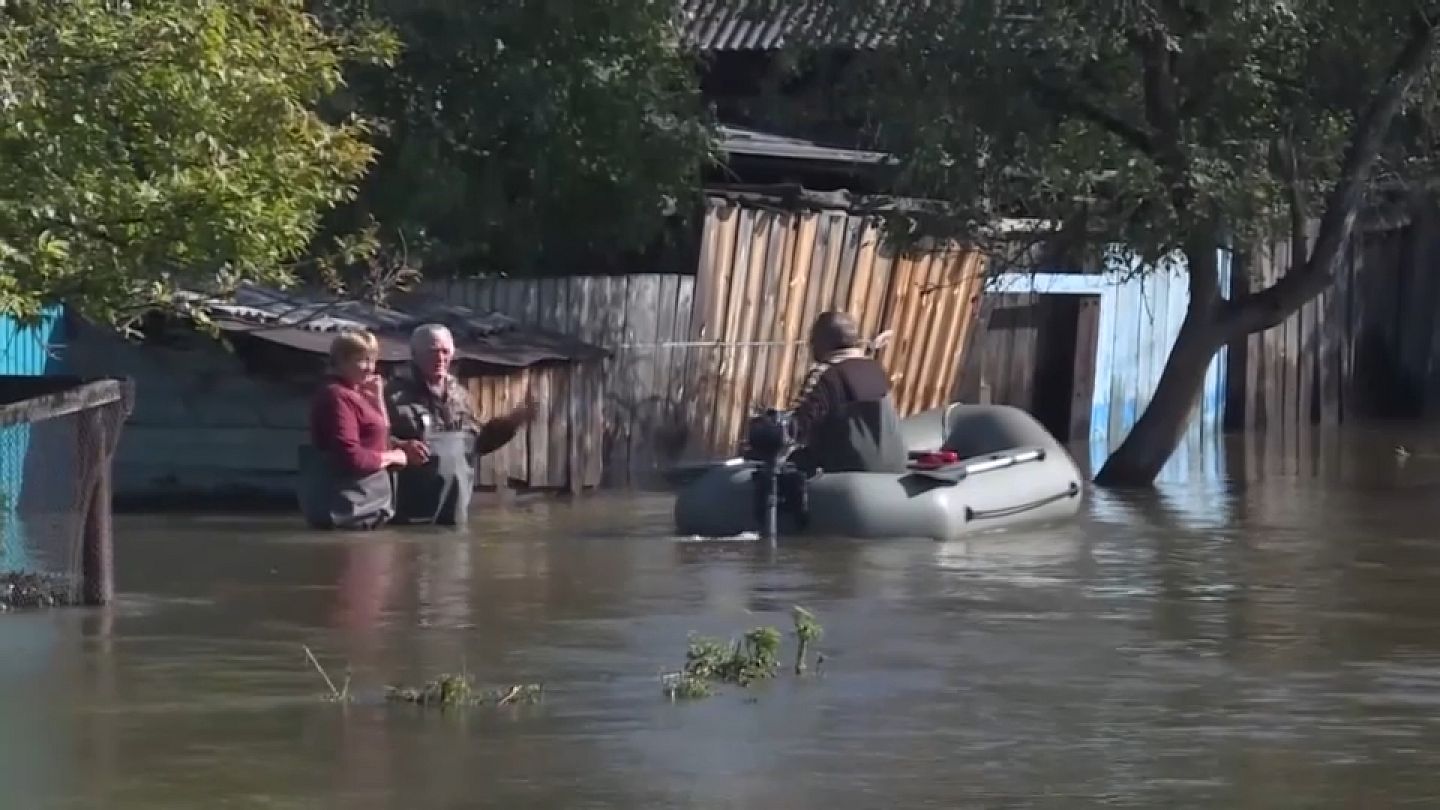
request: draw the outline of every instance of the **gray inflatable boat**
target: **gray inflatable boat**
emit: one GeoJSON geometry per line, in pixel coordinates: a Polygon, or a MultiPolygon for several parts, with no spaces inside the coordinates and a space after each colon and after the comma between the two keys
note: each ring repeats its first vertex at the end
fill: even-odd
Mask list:
{"type": "MultiPolygon", "coordinates": [[[[905,418],[902,427],[910,453],[951,450],[960,460],[941,466],[916,467],[907,473],[823,473],[809,480],[805,488],[806,507],[798,514],[786,509],[779,516],[779,533],[868,538],[926,538],[948,542],[982,531],[1015,528],[1071,518],[1079,511],[1083,496],[1082,474],[1068,452],[1028,413],[1012,406],[955,404],[905,418]]],[[[754,462],[732,460],[711,468],[679,492],[674,511],[677,532],[686,535],[725,537],[759,530],[760,510],[755,508],[754,462]]]]}

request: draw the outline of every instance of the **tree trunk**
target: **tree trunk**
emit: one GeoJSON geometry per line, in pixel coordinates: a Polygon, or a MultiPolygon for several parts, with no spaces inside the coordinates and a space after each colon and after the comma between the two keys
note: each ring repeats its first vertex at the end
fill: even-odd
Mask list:
{"type": "Polygon", "coordinates": [[[1210,361],[1227,340],[1226,331],[1218,321],[1215,309],[1192,300],[1174,345],[1169,355],[1151,400],[1120,446],[1109,457],[1094,479],[1097,485],[1111,487],[1138,487],[1151,485],[1182,439],[1201,393],[1210,361]]]}

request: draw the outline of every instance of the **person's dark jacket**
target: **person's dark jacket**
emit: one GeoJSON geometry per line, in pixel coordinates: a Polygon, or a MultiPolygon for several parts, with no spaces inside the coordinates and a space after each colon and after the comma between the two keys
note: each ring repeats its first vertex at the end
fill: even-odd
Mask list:
{"type": "Polygon", "coordinates": [[[798,439],[805,447],[792,458],[798,465],[812,470],[817,468],[830,472],[905,472],[907,465],[907,454],[897,412],[891,398],[889,382],[884,367],[871,358],[862,356],[843,359],[826,367],[802,396],[793,413],[798,439]]]}

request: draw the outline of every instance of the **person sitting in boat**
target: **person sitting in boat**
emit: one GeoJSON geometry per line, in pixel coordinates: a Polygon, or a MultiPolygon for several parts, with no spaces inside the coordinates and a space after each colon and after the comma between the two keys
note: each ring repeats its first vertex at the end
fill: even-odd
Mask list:
{"type": "Polygon", "coordinates": [[[791,409],[796,439],[801,446],[789,460],[808,472],[906,472],[908,456],[898,414],[891,398],[888,377],[882,365],[869,356],[854,319],[844,312],[822,312],[811,326],[810,341],[814,364],[791,409]]]}
{"type": "Polygon", "coordinates": [[[402,441],[391,445],[382,378],[376,372],[379,349],[377,338],[367,331],[353,331],[340,334],[330,344],[330,377],[313,399],[310,412],[311,445],[301,448],[301,508],[307,521],[313,528],[372,529],[388,523],[394,514],[393,487],[388,468],[424,464],[429,455],[425,447],[417,441],[402,441]]]}
{"type": "Polygon", "coordinates": [[[399,475],[398,521],[458,525],[465,521],[474,480],[475,459],[503,447],[533,418],[539,408],[532,399],[500,416],[484,420],[477,412],[467,389],[450,373],[456,350],[453,334],[442,324],[426,324],[415,328],[410,339],[410,375],[395,382],[387,398],[391,433],[399,440],[422,440],[432,453],[431,463],[399,475]]]}

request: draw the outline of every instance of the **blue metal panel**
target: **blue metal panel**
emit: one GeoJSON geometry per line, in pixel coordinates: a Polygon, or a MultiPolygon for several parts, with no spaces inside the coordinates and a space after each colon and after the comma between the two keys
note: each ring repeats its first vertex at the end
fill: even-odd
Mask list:
{"type": "Polygon", "coordinates": [[[1115,348],[1114,337],[1119,310],[1118,286],[1106,285],[1100,293],[1100,314],[1097,329],[1097,351],[1091,408],[1090,441],[1104,443],[1108,441],[1109,431],[1109,390],[1111,371],[1115,364],[1115,348]]]}
{"type": "Polygon", "coordinates": [[[1136,388],[1138,413],[1147,405],[1169,348],[1168,334],[1163,329],[1167,319],[1169,302],[1166,297],[1169,289],[1165,272],[1157,272],[1141,279],[1139,285],[1140,308],[1138,313],[1139,343],[1137,350],[1137,375],[1136,388]]]}
{"type": "MultiPolygon", "coordinates": [[[[1116,265],[1099,274],[1017,273],[1001,274],[992,288],[1004,292],[1099,295],[1100,305],[1090,439],[1097,463],[1120,442],[1149,403],[1182,324],[1188,304],[1188,288],[1183,261],[1178,258],[1145,274],[1135,273],[1131,267],[1116,265]]],[[[1194,444],[1195,458],[1213,458],[1208,447],[1220,433],[1228,357],[1224,348],[1212,360],[1207,371],[1202,397],[1176,460],[1183,465],[1192,456],[1189,445],[1194,444]]],[[[1231,270],[1230,254],[1220,251],[1221,289],[1227,289],[1231,270]]]]}
{"type": "MultiPolygon", "coordinates": [[[[0,428],[0,571],[32,568],[22,536],[20,517],[17,511],[23,484],[26,456],[30,445],[31,427],[23,424],[0,428]]],[[[10,319],[0,318],[0,374],[16,376],[37,376],[56,371],[57,366],[54,349],[60,341],[61,311],[56,308],[48,312],[37,326],[22,328],[10,319]]]]}
{"type": "Polygon", "coordinates": [[[1113,438],[1122,435],[1133,425],[1138,413],[1138,359],[1140,323],[1143,317],[1141,306],[1140,291],[1143,283],[1137,276],[1128,281],[1122,280],[1134,274],[1127,267],[1112,271],[1119,285],[1118,293],[1115,346],[1112,356],[1113,365],[1109,371],[1109,415],[1107,436],[1113,438]]]}

